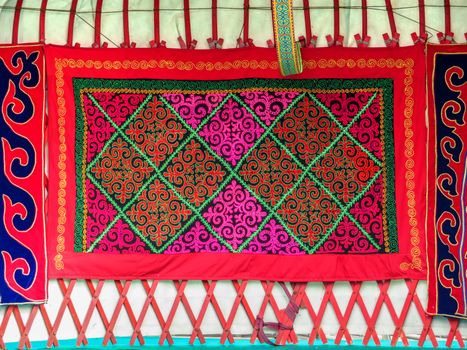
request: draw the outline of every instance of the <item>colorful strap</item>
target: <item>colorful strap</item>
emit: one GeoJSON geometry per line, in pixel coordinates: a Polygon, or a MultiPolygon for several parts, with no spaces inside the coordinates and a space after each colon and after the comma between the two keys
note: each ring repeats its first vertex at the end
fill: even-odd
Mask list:
{"type": "Polygon", "coordinates": [[[273,0],[273,13],[274,35],[280,68],[282,75],[286,76],[301,73],[303,70],[303,66],[300,51],[300,47],[299,43],[295,43],[294,29],[293,24],[292,0],[273,0]]]}

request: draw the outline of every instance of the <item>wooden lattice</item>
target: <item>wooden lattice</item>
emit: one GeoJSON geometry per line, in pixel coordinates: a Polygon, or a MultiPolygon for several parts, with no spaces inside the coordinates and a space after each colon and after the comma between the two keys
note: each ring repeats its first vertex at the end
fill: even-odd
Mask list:
{"type": "MultiPolygon", "coordinates": [[[[186,337],[186,344],[205,343],[207,337],[214,338],[221,344],[233,343],[239,339],[249,339],[251,343],[258,342],[256,324],[257,316],[273,322],[280,321],[287,325],[287,318],[283,307],[287,302],[286,296],[276,283],[265,281],[144,281],[60,280],[50,282],[61,291],[61,299],[56,301],[56,294],[48,305],[8,306],[2,309],[3,313],[0,329],[0,348],[4,349],[7,342],[18,342],[20,349],[33,347],[30,341],[37,340],[47,341],[47,347],[59,347],[61,339],[76,339],[76,346],[86,346],[90,338],[101,338],[103,345],[113,344],[124,345],[144,345],[147,337],[158,336],[158,344],[174,344],[174,337],[186,337]],[[183,334],[173,332],[175,316],[181,314],[189,320],[183,324],[183,334]],[[200,283],[204,290],[197,303],[189,298],[189,291],[200,290],[200,283]],[[132,289],[144,290],[144,301],[128,297],[132,289]],[[237,334],[234,330],[239,324],[250,327],[248,334],[237,334]],[[220,327],[218,334],[210,334],[214,316],[220,327]],[[249,284],[255,284],[254,300],[245,293],[249,284]],[[116,325],[123,318],[128,321],[124,330],[116,331],[116,325]],[[11,339],[12,325],[19,331],[17,339],[11,339]],[[47,332],[34,332],[34,337],[30,338],[33,328],[43,327],[47,332]],[[172,303],[167,304],[168,294],[172,294],[172,303]],[[227,295],[224,288],[231,288],[233,293],[227,295]],[[219,284],[223,284],[221,292],[215,292],[219,284]],[[208,309],[211,317],[207,320],[208,309]]],[[[386,340],[393,346],[400,344],[407,346],[415,341],[420,346],[465,346],[461,331],[461,320],[441,317],[434,318],[425,314],[425,307],[416,291],[426,288],[425,283],[406,279],[405,284],[400,281],[377,281],[379,293],[371,300],[362,296],[362,287],[371,282],[340,283],[338,295],[334,283],[293,283],[288,286],[295,301],[300,307],[300,329],[279,331],[275,338],[279,344],[294,343],[305,338],[311,346],[317,341],[321,343],[350,344],[358,341],[365,345],[371,344],[380,345],[386,340]],[[364,331],[356,333],[352,326],[351,317],[361,318],[365,324],[364,331]],[[335,319],[332,329],[324,325],[324,314],[335,319]],[[344,303],[340,294],[345,283],[349,292],[348,300],[344,303]],[[448,327],[434,326],[433,319],[440,323],[448,323],[448,327]],[[421,330],[415,335],[409,334],[415,325],[421,330]],[[389,289],[394,291],[397,298],[390,297],[389,289]]]]}

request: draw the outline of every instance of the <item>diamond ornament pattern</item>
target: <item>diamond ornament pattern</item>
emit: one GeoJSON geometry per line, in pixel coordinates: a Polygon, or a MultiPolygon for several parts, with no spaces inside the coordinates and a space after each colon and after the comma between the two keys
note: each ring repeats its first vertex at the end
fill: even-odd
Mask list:
{"type": "Polygon", "coordinates": [[[361,208],[367,197],[375,200],[377,210],[381,210],[383,199],[374,188],[382,185],[382,160],[352,133],[352,128],[362,115],[373,115],[375,124],[380,122],[379,108],[375,108],[377,92],[371,92],[355,113],[347,113],[344,124],[312,93],[296,92],[285,95],[277,94],[273,96],[268,92],[256,91],[250,94],[224,93],[203,98],[201,92],[187,96],[191,105],[185,108],[180,94],[147,95],[134,112],[126,116],[124,122],[117,125],[103,108],[105,102],[85,93],[115,131],[91,162],[86,165],[86,178],[97,186],[117,211],[115,217],[86,247],[91,253],[107,235],[116,231],[112,227],[116,223],[133,233],[139,245],[143,242],[152,253],[202,252],[211,251],[258,252],[259,242],[267,236],[277,240],[262,252],[266,254],[299,254],[356,252],[381,252],[384,242],[382,233],[373,234],[367,225],[361,225],[362,216],[354,211],[358,202],[361,208]],[[279,106],[268,116],[261,107],[261,96],[279,106]],[[371,250],[359,251],[351,237],[355,236],[355,229],[371,250]],[[208,107],[196,107],[196,101],[212,101],[208,107]],[[203,111],[193,119],[187,111],[203,111]]]}
{"type": "Polygon", "coordinates": [[[251,114],[242,106],[232,99],[228,99],[222,108],[217,111],[217,112],[199,133],[209,144],[212,149],[219,155],[235,166],[242,157],[254,144],[257,139],[264,131],[254,120],[251,114]]]}

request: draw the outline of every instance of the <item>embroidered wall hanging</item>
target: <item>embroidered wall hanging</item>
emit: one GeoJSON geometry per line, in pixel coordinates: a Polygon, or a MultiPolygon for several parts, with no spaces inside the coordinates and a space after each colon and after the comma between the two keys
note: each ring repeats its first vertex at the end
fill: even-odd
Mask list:
{"type": "Polygon", "coordinates": [[[467,317],[466,268],[466,211],[465,193],[467,170],[467,149],[465,145],[467,138],[467,67],[467,49],[465,45],[443,46],[428,45],[428,100],[430,123],[429,133],[428,214],[428,224],[429,298],[427,312],[460,317],[467,317]]]}
{"type": "Polygon", "coordinates": [[[413,85],[414,79],[424,79],[423,52],[420,48],[360,51],[335,49],[309,51],[302,79],[281,79],[274,49],[207,51],[184,52],[175,50],[98,50],[51,47],[47,47],[50,94],[51,211],[49,249],[52,260],[50,274],[58,277],[206,279],[330,280],[343,279],[360,280],[402,277],[421,278],[425,276],[423,257],[424,168],[423,88],[413,85]]]}
{"type": "Polygon", "coordinates": [[[43,160],[45,87],[43,49],[42,45],[20,45],[18,46],[0,46],[0,202],[0,302],[4,304],[41,302],[46,300],[45,222],[43,209],[44,197],[44,164],[43,160]]]}

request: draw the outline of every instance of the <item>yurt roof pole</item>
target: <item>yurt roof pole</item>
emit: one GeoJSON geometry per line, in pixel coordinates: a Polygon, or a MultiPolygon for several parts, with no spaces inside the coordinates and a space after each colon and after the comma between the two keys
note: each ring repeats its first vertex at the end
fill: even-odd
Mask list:
{"type": "Polygon", "coordinates": [[[399,46],[399,41],[400,35],[397,31],[397,29],[393,11],[391,0],[385,0],[387,13],[391,31],[390,36],[388,33],[384,33],[383,36],[384,41],[387,47],[395,47],[399,46]]]}
{"type": "Polygon", "coordinates": [[[78,0],[73,0],[71,6],[70,10],[68,28],[67,41],[66,45],[68,46],[72,46],[73,44],[73,39],[74,25],[78,0]]]}
{"type": "Polygon", "coordinates": [[[361,0],[362,7],[361,11],[362,15],[362,31],[361,35],[359,34],[355,34],[354,37],[356,41],[357,45],[357,47],[362,48],[368,47],[370,42],[371,38],[368,34],[368,23],[367,4],[367,0],[361,0]]]}
{"type": "Polygon", "coordinates": [[[445,29],[444,33],[440,32],[438,32],[437,36],[441,44],[446,44],[453,43],[454,39],[454,34],[451,30],[451,23],[450,0],[444,0],[445,25],[445,29]]]}
{"type": "Polygon", "coordinates": [[[309,5],[309,0],[304,0],[303,4],[304,6],[304,14],[305,26],[306,40],[306,44],[308,44],[312,39],[311,19],[309,5]]]}
{"type": "Polygon", "coordinates": [[[18,32],[20,15],[23,2],[23,0],[17,0],[15,10],[13,23],[12,38],[12,42],[13,44],[17,44],[18,42],[18,32]]]}
{"type": "Polygon", "coordinates": [[[158,47],[164,47],[166,46],[166,42],[162,40],[161,42],[160,29],[160,0],[154,0],[153,12],[154,20],[154,39],[150,41],[150,46],[151,48],[158,47]]]}
{"type": "Polygon", "coordinates": [[[107,47],[107,43],[104,42],[101,46],[101,30],[102,12],[103,0],[97,0],[96,7],[95,23],[94,30],[94,42],[92,46],[95,48],[103,47],[107,47]]]}
{"type": "Polygon", "coordinates": [[[425,20],[425,4],[424,0],[419,0],[419,25],[420,27],[418,36],[416,32],[411,33],[412,41],[413,39],[414,44],[420,43],[421,44],[425,44],[428,38],[428,35],[426,31],[425,20]]]}
{"type": "Polygon", "coordinates": [[[223,44],[223,40],[222,38],[218,38],[218,21],[217,10],[218,12],[217,5],[217,0],[212,0],[212,37],[207,39],[208,44],[211,49],[221,49],[223,44]]]}
{"type": "Polygon", "coordinates": [[[42,0],[41,5],[40,11],[39,30],[39,41],[43,43],[45,43],[45,19],[47,4],[48,0],[42,0]]]}
{"type": "Polygon", "coordinates": [[[343,41],[344,37],[340,34],[340,7],[339,0],[334,0],[334,32],[333,36],[331,35],[330,34],[326,36],[327,43],[329,47],[334,46],[343,46],[343,41]]]}
{"type": "Polygon", "coordinates": [[[136,43],[135,42],[131,42],[130,36],[129,23],[129,0],[123,0],[123,14],[122,12],[123,18],[123,24],[124,42],[119,45],[123,48],[132,48],[136,47],[136,43]]]}
{"type": "Polygon", "coordinates": [[[243,47],[250,46],[254,46],[252,39],[249,38],[249,18],[250,4],[249,0],[244,0],[243,11],[243,30],[242,28],[243,36],[243,40],[240,35],[238,39],[237,37],[237,46],[241,48],[243,47]]]}
{"type": "Polygon", "coordinates": [[[301,47],[316,47],[317,41],[317,36],[312,34],[311,20],[310,9],[309,0],[303,0],[303,9],[305,25],[305,36],[300,36],[299,39],[301,47]]]}

